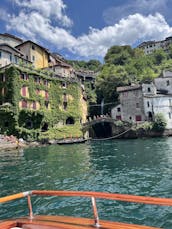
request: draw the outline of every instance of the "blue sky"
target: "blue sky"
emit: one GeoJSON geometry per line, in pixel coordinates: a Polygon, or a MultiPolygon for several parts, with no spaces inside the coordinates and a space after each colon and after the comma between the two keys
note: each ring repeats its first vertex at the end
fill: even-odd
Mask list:
{"type": "Polygon", "coordinates": [[[102,60],[108,49],[109,48],[114,45],[127,45],[135,46],[143,41],[150,40],[161,40],[168,36],[172,36],[172,20],[171,16],[172,2],[171,0],[0,0],[0,23],[1,33],[7,32],[18,36],[26,40],[30,39],[44,46],[54,52],[58,52],[68,59],[84,59],[82,60],[97,59],[102,60]]]}

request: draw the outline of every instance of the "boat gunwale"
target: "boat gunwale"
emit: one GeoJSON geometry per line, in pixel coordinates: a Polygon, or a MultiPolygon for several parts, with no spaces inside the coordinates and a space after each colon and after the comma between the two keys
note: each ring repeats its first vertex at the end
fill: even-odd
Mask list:
{"type": "MultiPolygon", "coordinates": [[[[15,200],[20,198],[27,197],[28,198],[29,218],[27,219],[33,220],[35,219],[35,215],[33,218],[32,206],[31,201],[31,196],[54,196],[61,197],[59,196],[68,197],[82,197],[91,198],[94,217],[93,222],[94,220],[94,226],[97,227],[101,227],[99,223],[104,221],[100,220],[99,221],[98,213],[96,205],[96,199],[106,199],[118,201],[133,202],[133,203],[144,204],[158,205],[165,206],[172,206],[172,198],[149,197],[147,196],[139,196],[127,194],[110,193],[104,192],[81,191],[76,191],[48,190],[31,190],[33,191],[23,192],[0,198],[0,204],[13,200],[15,200]]],[[[136,226],[137,227],[132,227],[135,228],[142,229],[140,228],[151,229],[156,227],[137,225],[136,226]]],[[[121,227],[121,229],[124,228],[129,228],[124,226],[129,224],[120,223],[125,227],[121,227]]],[[[110,229],[114,227],[106,227],[110,229]]],[[[115,221],[113,225],[117,224],[115,221]]],[[[131,225],[135,226],[132,223],[131,225]]],[[[0,224],[1,226],[1,221],[0,224]]]]}

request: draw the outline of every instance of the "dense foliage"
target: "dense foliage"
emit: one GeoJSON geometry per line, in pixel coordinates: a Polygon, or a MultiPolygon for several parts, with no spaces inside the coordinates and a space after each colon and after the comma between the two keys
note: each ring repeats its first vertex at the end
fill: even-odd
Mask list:
{"type": "Polygon", "coordinates": [[[96,79],[96,87],[97,101],[99,104],[103,97],[105,102],[105,103],[114,102],[113,107],[115,103],[118,103],[118,95],[116,91],[117,87],[125,85],[129,85],[132,83],[138,83],[149,82],[160,75],[163,70],[172,68],[172,46],[169,47],[169,52],[165,52],[161,49],[155,51],[149,55],[145,55],[141,49],[133,49],[129,46],[112,46],[108,51],[104,58],[104,64],[96,79]]]}
{"type": "Polygon", "coordinates": [[[164,131],[166,127],[167,123],[167,121],[165,119],[163,114],[159,113],[160,114],[155,115],[155,119],[153,123],[153,130],[158,131],[164,131]]]}
{"type": "Polygon", "coordinates": [[[94,60],[89,60],[88,62],[84,61],[74,60],[68,60],[68,63],[72,65],[75,68],[73,69],[79,70],[81,69],[86,70],[90,70],[96,72],[100,70],[102,65],[100,61],[96,60],[92,59],[94,60]]]}
{"type": "Polygon", "coordinates": [[[12,134],[25,139],[30,140],[49,138],[57,138],[76,136],[82,136],[82,132],[80,130],[80,120],[82,116],[81,101],[81,91],[80,86],[77,81],[71,81],[67,79],[63,80],[62,79],[48,76],[48,73],[43,72],[43,73],[37,71],[33,69],[13,66],[10,66],[0,72],[0,80],[1,78],[0,90],[5,92],[0,94],[0,99],[1,103],[0,108],[0,133],[11,135],[12,134]],[[22,87],[28,87],[28,94],[24,96],[21,92],[22,87]],[[27,101],[27,106],[22,108],[21,103],[22,100],[27,101]],[[69,119],[75,120],[74,121],[73,125],[68,125],[67,120],[69,119]],[[64,108],[64,96],[67,102],[66,108],[64,108]],[[33,109],[33,103],[38,105],[33,109]],[[2,81],[2,80],[4,75],[6,80],[2,81]],[[26,77],[22,78],[23,73],[26,77]],[[46,91],[48,95],[45,97],[46,91]],[[66,86],[63,86],[64,82],[66,86]]]}

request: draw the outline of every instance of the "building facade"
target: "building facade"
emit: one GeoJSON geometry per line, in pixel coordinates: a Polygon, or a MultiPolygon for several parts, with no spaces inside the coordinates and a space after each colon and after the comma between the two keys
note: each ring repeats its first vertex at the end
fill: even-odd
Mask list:
{"type": "Polygon", "coordinates": [[[121,120],[132,122],[143,121],[145,118],[144,113],[143,100],[142,91],[142,87],[139,85],[134,85],[132,86],[118,87],[117,90],[119,92],[119,96],[121,108],[120,109],[117,105],[116,110],[118,112],[120,111],[121,113],[120,115],[117,113],[115,118],[119,120],[121,115],[121,120]]]}
{"type": "Polygon", "coordinates": [[[3,67],[10,64],[11,63],[18,64],[22,63],[22,62],[27,64],[31,64],[31,62],[30,62],[24,58],[24,55],[17,49],[7,44],[0,44],[0,67],[3,67]]]}
{"type": "Polygon", "coordinates": [[[41,46],[31,41],[26,41],[21,44],[16,46],[17,49],[22,53],[23,53],[25,59],[31,62],[36,69],[40,69],[48,67],[49,59],[49,54],[48,50],[41,46]]]}
{"type": "Polygon", "coordinates": [[[168,37],[164,40],[160,41],[149,41],[141,43],[138,47],[137,45],[137,47],[142,49],[146,55],[150,54],[156,50],[160,49],[161,48],[165,51],[167,52],[169,48],[169,45],[172,44],[172,37],[168,37]]]}
{"type": "Polygon", "coordinates": [[[119,92],[119,96],[120,104],[112,109],[111,114],[114,119],[119,120],[135,123],[143,121],[153,121],[158,113],[162,113],[164,117],[167,122],[167,129],[172,129],[172,73],[168,72],[164,72],[161,76],[155,79],[154,82],[147,84],[137,85],[122,87],[118,87],[117,90],[119,92]]]}
{"type": "Polygon", "coordinates": [[[0,34],[0,44],[4,44],[5,43],[12,47],[15,47],[23,42],[23,41],[22,39],[10,34],[6,33],[2,34],[0,34]]]}
{"type": "Polygon", "coordinates": [[[1,133],[5,133],[9,135],[14,134],[19,137],[23,137],[24,139],[57,138],[69,137],[73,135],[76,137],[82,136],[82,132],[80,131],[81,125],[81,120],[85,118],[86,120],[87,112],[85,109],[86,104],[82,97],[82,93],[80,85],[76,80],[70,81],[55,77],[50,77],[46,74],[35,69],[25,67],[21,67],[17,65],[9,65],[0,69],[0,121],[1,133]],[[66,86],[64,88],[64,81],[66,86]]]}

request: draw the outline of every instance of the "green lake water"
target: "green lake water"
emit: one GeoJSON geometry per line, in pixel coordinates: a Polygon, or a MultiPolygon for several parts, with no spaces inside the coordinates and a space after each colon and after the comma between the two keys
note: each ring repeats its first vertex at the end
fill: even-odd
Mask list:
{"type": "MultiPolygon", "coordinates": [[[[155,138],[151,139],[121,140],[88,142],[84,144],[60,146],[56,145],[38,148],[31,148],[27,149],[22,152],[0,152],[0,196],[36,189],[47,190],[70,190],[99,191],[150,196],[168,197],[172,197],[172,138],[155,138]]],[[[172,229],[172,207],[163,207],[140,204],[127,203],[115,201],[97,200],[99,218],[103,219],[161,227],[168,229],[172,229]]],[[[91,203],[90,199],[55,197],[32,197],[33,208],[34,214],[52,214],[71,215],[85,217],[92,217],[91,203]]],[[[27,207],[27,199],[22,199],[0,205],[0,219],[15,217],[28,214],[27,207]]]]}

